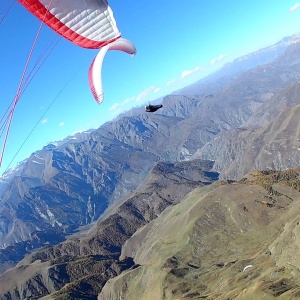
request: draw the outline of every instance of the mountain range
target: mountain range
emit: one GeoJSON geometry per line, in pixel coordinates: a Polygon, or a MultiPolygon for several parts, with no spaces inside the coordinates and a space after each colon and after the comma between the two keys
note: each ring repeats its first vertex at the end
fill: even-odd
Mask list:
{"type": "Polygon", "coordinates": [[[88,233],[83,233],[79,236],[71,237],[66,241],[51,247],[46,247],[29,255],[18,263],[16,267],[5,272],[0,278],[0,299],[39,299],[43,296],[61,289],[62,290],[54,293],[54,297],[60,299],[83,299],[87,296],[95,298],[107,280],[134,266],[132,259],[119,260],[122,246],[127,239],[133,235],[135,231],[157,217],[163,211],[168,207],[177,203],[188,193],[197,187],[209,185],[218,178],[219,173],[211,172],[213,162],[196,160],[192,162],[180,162],[175,164],[160,162],[153,168],[139,189],[118,203],[110,207],[110,211],[100,218],[88,233]],[[88,292],[81,290],[84,285],[88,285],[88,292]]]}
{"type": "MultiPolygon", "coordinates": [[[[154,114],[145,114],[142,108],[136,108],[103,125],[99,129],[83,133],[49,145],[34,153],[14,170],[10,170],[2,176],[0,183],[0,255],[1,268],[0,289],[3,299],[32,299],[54,293],[54,299],[95,299],[104,286],[101,299],[149,299],[148,288],[134,278],[144,272],[147,276],[143,280],[149,281],[148,275],[157,272],[164,283],[163,296],[169,300],[189,293],[180,288],[188,283],[180,279],[202,276],[203,257],[193,262],[195,256],[176,256],[177,251],[192,251],[195,241],[185,249],[180,240],[153,234],[178,224],[185,224],[177,238],[193,234],[195,217],[189,207],[194,207],[184,196],[191,192],[187,199],[198,199],[194,210],[217,216],[215,224],[204,216],[199,218],[217,231],[203,230],[203,240],[207,239],[206,250],[219,260],[208,272],[218,271],[233,275],[234,279],[226,278],[226,284],[240,281],[243,275],[233,273],[248,261],[245,257],[233,260],[245,249],[238,244],[249,240],[254,231],[266,224],[273,228],[283,224],[298,197],[299,173],[285,170],[300,167],[299,119],[300,115],[300,40],[298,35],[286,38],[276,44],[236,60],[205,79],[163,98],[163,108],[154,114]],[[237,240],[233,253],[215,254],[208,244],[217,247],[228,242],[227,235],[237,240]],[[255,217],[248,233],[238,235],[243,217],[239,214],[249,211],[249,205],[255,217]],[[225,205],[209,204],[225,192],[231,200],[225,205]],[[292,176],[293,184],[287,192],[278,178],[292,176]],[[137,287],[141,287],[145,294],[131,294],[137,287]],[[143,266],[152,264],[151,257],[158,262],[153,269],[143,266]],[[283,210],[289,211],[276,223],[276,218],[283,210]],[[237,209],[238,219],[225,206],[237,209]],[[253,169],[265,171],[256,175],[248,175],[253,169]],[[160,257],[169,244],[175,247],[160,257]],[[248,205],[240,206],[237,194],[248,205]],[[85,286],[91,293],[85,296],[83,292],[85,286]],[[215,236],[220,244],[210,243],[215,236]],[[267,179],[276,174],[271,185],[267,179]],[[255,183],[247,177],[260,178],[255,183]],[[203,188],[217,179],[223,180],[203,188]],[[157,245],[155,240],[167,241],[157,245]],[[148,233],[152,238],[143,240],[148,233]],[[222,225],[229,229],[221,230],[222,225]],[[239,189],[246,191],[238,194],[239,189]],[[133,249],[145,249],[137,252],[133,249]]],[[[194,299],[204,296],[208,299],[224,299],[222,294],[213,294],[213,284],[205,283],[202,292],[193,283],[189,290],[195,289],[194,299]]],[[[296,283],[276,275],[278,280],[286,280],[290,291],[297,293],[296,283]]],[[[280,251],[271,242],[271,238],[262,247],[276,253],[280,251]]],[[[286,231],[269,232],[275,242],[286,231]]],[[[247,254],[253,258],[259,254],[251,246],[247,254]]],[[[153,289],[159,294],[158,283],[153,279],[153,289]]],[[[254,278],[265,278],[261,270],[254,278]]],[[[255,285],[258,295],[264,290],[255,285]]],[[[262,245],[261,237],[256,237],[258,245],[262,245]]],[[[289,269],[281,274],[287,276],[289,269]]],[[[241,286],[237,284],[237,295],[241,286]]]]}

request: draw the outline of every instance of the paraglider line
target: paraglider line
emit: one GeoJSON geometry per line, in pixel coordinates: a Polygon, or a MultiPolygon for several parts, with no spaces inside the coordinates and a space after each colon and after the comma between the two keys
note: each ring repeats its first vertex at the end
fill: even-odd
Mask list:
{"type": "MultiPolygon", "coordinates": [[[[28,86],[43,65],[50,55],[53,52],[60,40],[57,40],[51,49],[50,49],[51,43],[46,50],[45,49],[43,54],[41,54],[41,55],[31,71],[28,75],[23,84],[21,93],[20,94],[21,97],[26,90],[28,86]],[[42,60],[42,58],[45,54],[48,49],[49,49],[51,50],[48,53],[42,60]],[[38,63],[41,61],[40,65],[38,67],[38,63]],[[30,77],[31,75],[31,79],[30,77]]],[[[53,42],[54,41],[50,42],[53,43],[53,42]]]]}
{"type": "Polygon", "coordinates": [[[0,133],[0,138],[1,138],[4,132],[5,126],[7,125],[8,121],[9,115],[7,115],[5,120],[1,126],[0,130],[2,130],[1,135],[0,133]]]}
{"type": "Polygon", "coordinates": [[[13,157],[12,159],[6,168],[4,172],[4,173],[8,170],[10,166],[21,150],[36,128],[40,123],[44,117],[62,93],[67,87],[68,86],[72,79],[70,79],[60,91],[47,108],[45,112],[44,112],[40,118],[36,123],[23,142],[16,153],[13,157]]]}
{"type": "Polygon", "coordinates": [[[41,24],[38,31],[36,36],[29,54],[23,71],[20,82],[18,87],[17,92],[14,99],[12,108],[10,112],[9,117],[8,125],[5,137],[4,142],[2,149],[0,160],[0,167],[1,167],[4,154],[8,136],[9,134],[10,129],[15,109],[16,106],[20,98],[20,93],[23,83],[26,72],[28,68],[29,63],[32,56],[33,52],[35,46],[42,27],[42,24],[41,24]]]}
{"type": "MultiPolygon", "coordinates": [[[[0,11],[0,15],[4,13],[4,15],[3,16],[1,20],[0,18],[0,25],[2,24],[9,12],[13,6],[15,2],[14,0],[13,0],[8,8],[5,7],[5,4],[2,10],[0,11]],[[5,10],[6,8],[6,12],[5,10]]],[[[8,5],[7,3],[6,6],[8,5]]]]}
{"type": "Polygon", "coordinates": [[[13,102],[13,100],[7,108],[0,121],[0,123],[1,125],[3,121],[6,116],[6,121],[4,122],[7,122],[8,117],[8,113],[10,110],[12,106],[13,102]]]}
{"type": "MultiPolygon", "coordinates": [[[[43,51],[38,60],[35,64],[33,68],[30,72],[27,77],[24,81],[22,86],[22,90],[20,93],[20,97],[23,95],[27,88],[45,62],[52,52],[53,52],[60,40],[59,38],[56,42],[55,38],[43,51]],[[49,50],[48,54],[45,57],[45,53],[49,50]],[[52,46],[51,50],[50,46],[52,46]],[[40,63],[39,67],[38,63],[40,63]]],[[[14,102],[14,98],[10,104],[7,108],[0,121],[1,125],[5,117],[6,119],[5,124],[3,122],[2,128],[7,122],[8,116],[12,106],[14,102]]],[[[1,137],[3,133],[0,136],[1,137]]]]}
{"type": "MultiPolygon", "coordinates": [[[[13,106],[10,112],[8,124],[4,141],[2,148],[0,159],[0,167],[1,169],[4,154],[11,125],[11,124],[16,106],[19,100],[21,95],[20,94],[23,84],[24,79],[30,62],[32,55],[43,25],[43,20],[40,25],[33,43],[26,62],[17,91],[13,102],[13,106]]],[[[51,6],[52,2],[52,0],[50,1],[49,7],[51,6]]],[[[47,15],[43,16],[46,17],[46,16],[47,15]]]]}

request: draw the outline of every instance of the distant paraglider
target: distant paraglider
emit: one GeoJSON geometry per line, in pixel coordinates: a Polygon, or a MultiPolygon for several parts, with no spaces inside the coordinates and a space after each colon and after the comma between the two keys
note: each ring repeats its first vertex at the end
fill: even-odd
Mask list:
{"type": "Polygon", "coordinates": [[[255,267],[252,265],[248,265],[244,267],[243,272],[249,269],[255,267]]]}
{"type": "Polygon", "coordinates": [[[159,104],[161,105],[151,105],[150,102],[148,106],[145,106],[146,113],[147,112],[154,112],[163,107],[163,105],[159,104]]]}

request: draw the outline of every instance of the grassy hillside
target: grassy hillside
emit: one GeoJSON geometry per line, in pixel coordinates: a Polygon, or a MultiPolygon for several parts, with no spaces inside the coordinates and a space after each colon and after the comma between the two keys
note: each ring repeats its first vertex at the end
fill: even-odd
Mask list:
{"type": "Polygon", "coordinates": [[[298,254],[300,250],[300,198],[299,179],[300,169],[281,172],[254,172],[239,182],[219,182],[212,185],[194,190],[179,204],[164,211],[162,215],[140,230],[124,245],[122,256],[132,256],[139,267],[125,272],[108,282],[99,296],[98,300],[126,299],[130,300],[163,299],[292,299],[299,299],[300,295],[300,259],[298,254]]]}

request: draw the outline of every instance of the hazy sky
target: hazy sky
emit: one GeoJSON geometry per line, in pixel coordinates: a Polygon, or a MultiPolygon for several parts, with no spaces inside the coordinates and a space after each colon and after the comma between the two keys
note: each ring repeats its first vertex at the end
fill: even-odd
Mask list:
{"type": "MultiPolygon", "coordinates": [[[[111,0],[109,2],[123,37],[129,39],[136,45],[137,55],[132,57],[122,52],[110,51],[105,57],[102,73],[104,93],[104,101],[100,106],[95,102],[88,86],[87,71],[98,50],[83,49],[61,38],[57,38],[57,34],[44,26],[35,48],[30,67],[37,63],[45,45],[53,41],[60,41],[34,77],[17,105],[0,174],[4,172],[14,156],[18,153],[11,166],[27,157],[33,152],[40,149],[49,142],[59,140],[75,132],[99,127],[103,123],[116,117],[120,112],[140,105],[188,85],[221,67],[224,63],[277,42],[282,38],[300,32],[300,2],[287,0],[197,0],[147,1],[139,0],[127,1],[111,0]]],[[[0,103],[0,118],[14,98],[28,56],[40,24],[38,20],[28,12],[16,0],[0,0],[0,103]],[[14,4],[7,15],[3,13],[6,3],[14,4]]],[[[2,149],[3,134],[0,140],[2,149]]]]}

